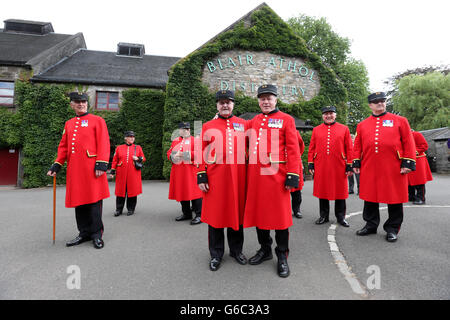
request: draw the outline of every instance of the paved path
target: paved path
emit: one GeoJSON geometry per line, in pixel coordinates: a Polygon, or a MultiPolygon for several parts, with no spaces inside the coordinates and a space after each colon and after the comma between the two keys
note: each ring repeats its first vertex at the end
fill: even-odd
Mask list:
{"type": "MultiPolygon", "coordinates": [[[[207,246],[207,224],[192,226],[187,221],[175,223],[174,218],[181,213],[179,203],[167,200],[168,183],[160,181],[144,181],[144,194],[139,196],[136,215],[113,217],[115,197],[104,200],[105,249],[97,250],[88,242],[76,247],[66,248],[64,243],[77,235],[73,209],[64,208],[65,186],[57,187],[57,221],[56,244],[52,246],[52,187],[26,190],[9,188],[0,188],[0,299],[186,299],[190,300],[231,299],[243,300],[252,299],[450,299],[450,248],[448,244],[450,224],[449,176],[436,175],[434,180],[427,185],[427,206],[416,207],[406,203],[405,220],[397,243],[387,243],[384,239],[385,234],[381,227],[378,234],[362,238],[354,234],[364,224],[361,217],[362,201],[355,195],[350,195],[347,206],[351,228],[333,227],[334,216],[331,223],[317,227],[314,223],[318,215],[318,200],[312,196],[312,181],[307,181],[303,193],[303,219],[294,219],[294,225],[290,230],[290,260],[291,276],[284,280],[276,275],[276,258],[257,266],[239,265],[227,253],[218,272],[211,272],[208,267],[209,257],[207,246]],[[366,273],[370,266],[379,271],[380,287],[371,289],[377,272],[366,273]],[[71,279],[80,270],[80,289],[67,289],[77,283],[71,279]],[[358,283],[362,293],[358,292],[352,284],[358,283]]],[[[245,229],[244,255],[251,257],[258,248],[255,229],[245,229]]],[[[385,209],[382,215],[382,222],[386,219],[385,209]]],[[[110,184],[111,195],[115,185],[110,184]]]]}

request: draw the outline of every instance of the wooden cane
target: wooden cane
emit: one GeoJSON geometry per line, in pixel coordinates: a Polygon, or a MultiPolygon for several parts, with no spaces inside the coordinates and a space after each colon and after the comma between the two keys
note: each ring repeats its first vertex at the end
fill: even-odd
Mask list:
{"type": "Polygon", "coordinates": [[[56,221],[56,174],[53,178],[53,246],[55,243],[55,239],[56,221]]]}

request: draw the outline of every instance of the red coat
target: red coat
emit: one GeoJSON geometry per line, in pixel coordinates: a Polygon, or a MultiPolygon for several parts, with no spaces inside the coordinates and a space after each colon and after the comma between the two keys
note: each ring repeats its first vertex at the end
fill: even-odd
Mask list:
{"type": "Polygon", "coordinates": [[[109,163],[110,149],[110,143],[108,131],[104,119],[98,116],[86,113],[85,115],[73,118],[66,122],[61,140],[59,145],[57,158],[55,162],[62,166],[66,160],[67,162],[66,197],[65,203],[66,207],[76,207],[85,204],[95,203],[110,196],[108,183],[106,174],[96,177],[95,170],[96,164],[101,163],[105,167],[109,163]]]}
{"type": "MultiPolygon", "coordinates": [[[[299,178],[299,187],[297,188],[291,189],[291,193],[292,192],[303,190],[302,189],[304,185],[303,174],[303,167],[301,157],[300,159],[299,178]]],[[[300,154],[300,158],[303,153],[305,148],[305,145],[303,140],[298,130],[297,133],[297,137],[299,144],[300,154]]]]}
{"type": "Polygon", "coordinates": [[[313,129],[309,147],[308,158],[308,163],[314,163],[314,180],[313,195],[318,198],[332,200],[348,198],[348,179],[346,173],[346,166],[352,164],[352,142],[348,126],[335,122],[329,125],[323,123],[313,129]]]}
{"type": "Polygon", "coordinates": [[[171,146],[167,153],[167,156],[172,165],[170,177],[169,194],[168,198],[172,200],[181,201],[188,201],[200,198],[202,197],[202,193],[197,184],[196,175],[196,166],[192,163],[194,151],[194,138],[191,136],[186,139],[179,137],[173,141],[171,146]],[[171,154],[179,151],[186,153],[187,157],[185,160],[175,163],[172,161],[171,154]]]}
{"type": "Polygon", "coordinates": [[[424,184],[428,181],[432,181],[433,180],[431,172],[428,161],[426,157],[425,151],[428,150],[428,144],[424,137],[421,133],[416,131],[411,131],[415,142],[416,150],[416,171],[410,172],[408,175],[408,184],[413,186],[416,185],[420,185],[424,184]]]}
{"type": "Polygon", "coordinates": [[[400,169],[404,160],[407,163],[415,162],[415,146],[408,120],[404,117],[389,113],[385,113],[379,116],[371,116],[358,124],[356,136],[354,144],[354,160],[360,161],[361,166],[360,171],[360,190],[359,197],[364,200],[371,202],[393,204],[404,203],[408,201],[408,179],[407,175],[401,174],[400,169]]]}
{"type": "Polygon", "coordinates": [[[290,192],[285,187],[286,179],[292,175],[299,176],[300,160],[299,145],[294,120],[291,116],[276,109],[267,115],[261,113],[250,120],[249,162],[247,173],[247,194],[244,218],[244,227],[256,227],[267,230],[286,229],[293,224],[291,210],[290,192]]]}
{"type": "Polygon", "coordinates": [[[224,228],[228,227],[238,231],[239,226],[243,224],[243,218],[245,205],[246,187],[246,136],[247,122],[240,118],[233,116],[227,119],[220,117],[204,124],[202,128],[202,158],[198,170],[199,174],[206,173],[209,187],[209,191],[203,193],[202,213],[201,220],[211,226],[217,228],[224,228]]]}
{"type": "Polygon", "coordinates": [[[142,189],[141,170],[137,170],[134,165],[133,155],[143,158],[143,162],[146,160],[143,152],[141,146],[133,144],[129,146],[125,144],[117,146],[112,163],[111,169],[116,170],[116,176],[115,195],[119,197],[123,197],[127,194],[128,197],[134,197],[142,193],[142,189]]]}

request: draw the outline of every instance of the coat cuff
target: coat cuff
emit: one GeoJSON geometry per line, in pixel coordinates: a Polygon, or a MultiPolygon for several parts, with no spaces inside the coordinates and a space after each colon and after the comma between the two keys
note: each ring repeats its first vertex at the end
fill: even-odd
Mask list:
{"type": "Polygon", "coordinates": [[[203,172],[198,172],[197,175],[197,184],[206,183],[208,183],[208,180],[206,171],[201,171],[203,172]]]}
{"type": "Polygon", "coordinates": [[[62,166],[58,163],[53,163],[49,170],[50,171],[57,173],[59,172],[62,166]]]}
{"type": "Polygon", "coordinates": [[[361,161],[358,159],[354,160],[353,161],[352,167],[355,168],[361,168],[361,161]]]}
{"type": "Polygon", "coordinates": [[[308,170],[314,170],[314,163],[308,163],[308,170]]]}
{"type": "Polygon", "coordinates": [[[297,174],[291,173],[287,173],[285,184],[286,186],[290,186],[294,188],[298,188],[299,184],[299,175],[297,174]]]}
{"type": "Polygon", "coordinates": [[[401,168],[407,168],[412,170],[410,171],[415,171],[416,169],[416,162],[414,160],[408,159],[403,159],[402,161],[401,168]]]}
{"type": "Polygon", "coordinates": [[[115,175],[116,173],[116,169],[111,169],[110,172],[110,174],[115,175]]]}
{"type": "Polygon", "coordinates": [[[350,164],[346,164],[346,172],[353,172],[352,165],[350,164]]]}
{"type": "Polygon", "coordinates": [[[98,170],[106,172],[107,171],[108,163],[109,162],[103,162],[97,161],[95,165],[95,170],[98,170]]]}

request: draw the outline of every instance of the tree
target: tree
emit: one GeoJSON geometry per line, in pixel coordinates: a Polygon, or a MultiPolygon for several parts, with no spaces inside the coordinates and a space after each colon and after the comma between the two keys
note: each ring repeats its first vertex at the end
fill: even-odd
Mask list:
{"type": "Polygon", "coordinates": [[[404,77],[411,75],[424,75],[436,71],[443,73],[445,75],[449,74],[450,68],[448,65],[439,65],[435,66],[431,65],[426,66],[418,67],[414,69],[409,69],[405,71],[399,73],[387,79],[384,83],[389,88],[387,92],[388,99],[387,100],[387,111],[395,113],[393,103],[393,98],[398,92],[398,82],[404,77]]]}
{"type": "Polygon", "coordinates": [[[296,34],[303,38],[310,49],[320,56],[325,63],[333,70],[340,79],[347,90],[348,96],[347,104],[348,108],[348,125],[353,133],[358,123],[370,115],[370,111],[367,105],[367,97],[369,93],[369,82],[367,69],[362,62],[351,57],[350,52],[351,41],[347,38],[339,36],[328,23],[324,17],[318,19],[304,15],[296,17],[290,18],[287,22],[296,34]]]}
{"type": "Polygon", "coordinates": [[[397,83],[398,91],[393,97],[392,100],[395,112],[408,118],[412,128],[416,130],[423,130],[450,126],[450,75],[439,72],[432,72],[424,75],[411,74],[401,78],[397,83]]]}

